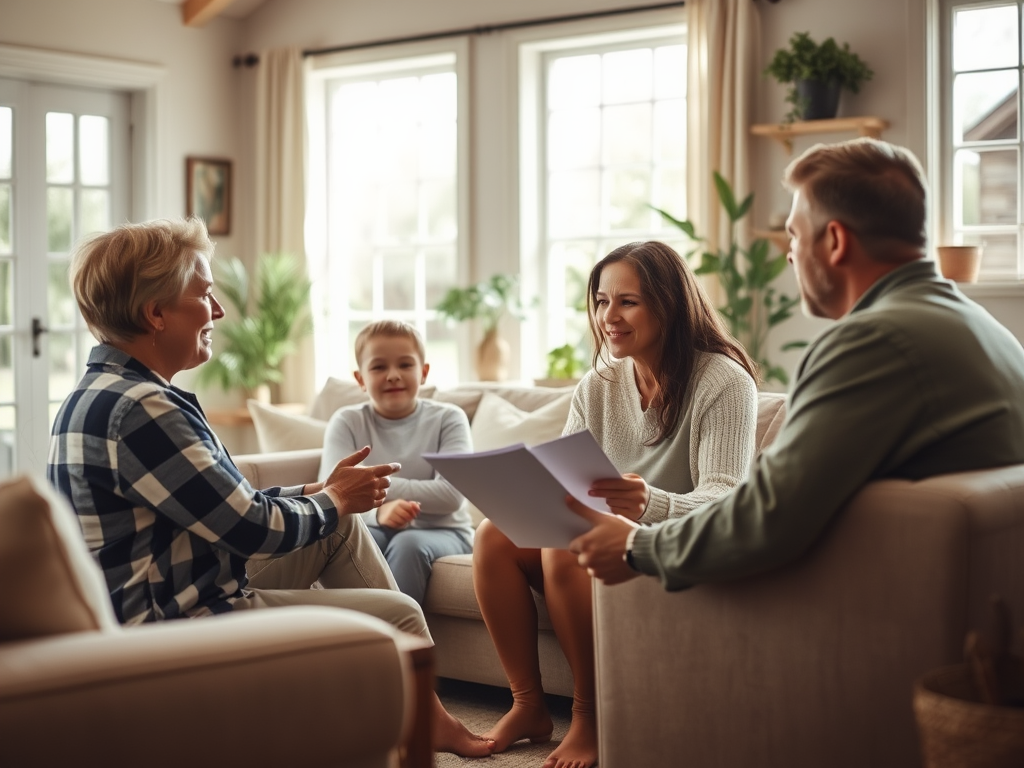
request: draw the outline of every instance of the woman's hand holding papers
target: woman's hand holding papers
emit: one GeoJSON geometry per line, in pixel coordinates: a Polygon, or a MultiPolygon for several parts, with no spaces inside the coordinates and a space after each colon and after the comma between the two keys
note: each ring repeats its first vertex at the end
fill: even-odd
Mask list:
{"type": "Polygon", "coordinates": [[[639,526],[633,521],[618,515],[611,515],[595,511],[571,497],[566,497],[566,504],[573,511],[591,523],[593,529],[570,542],[569,550],[578,555],[578,562],[592,577],[597,578],[609,585],[621,583],[640,575],[629,566],[625,560],[626,544],[630,531],[639,526]]]}
{"type": "Polygon", "coordinates": [[[627,518],[633,521],[639,520],[643,515],[650,498],[650,488],[641,476],[633,473],[627,473],[618,478],[605,479],[594,482],[589,492],[590,497],[604,498],[613,513],[627,518]]]}

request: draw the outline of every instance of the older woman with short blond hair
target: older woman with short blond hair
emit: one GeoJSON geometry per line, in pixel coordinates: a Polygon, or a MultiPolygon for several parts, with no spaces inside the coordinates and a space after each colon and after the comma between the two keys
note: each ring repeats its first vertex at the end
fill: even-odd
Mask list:
{"type": "MultiPolygon", "coordinates": [[[[245,609],[306,604],[350,608],[378,616],[401,629],[430,638],[422,614],[416,602],[398,592],[388,568],[357,513],[381,506],[396,465],[359,466],[369,447],[341,460],[323,482],[288,488],[253,489],[242,476],[211,427],[194,395],[170,383],[175,375],[211,359],[214,325],[225,313],[214,295],[210,261],[214,248],[200,219],[193,218],[126,225],[86,240],[74,252],[70,272],[72,288],[86,323],[100,342],[91,352],[86,373],[62,406],[53,425],[48,469],[49,481],[71,501],[90,549],[102,568],[118,619],[127,624],[209,615],[245,609]],[[318,580],[325,590],[309,589],[318,580]]],[[[449,715],[434,698],[435,748],[475,756],[489,755],[490,745],[449,715]]]]}

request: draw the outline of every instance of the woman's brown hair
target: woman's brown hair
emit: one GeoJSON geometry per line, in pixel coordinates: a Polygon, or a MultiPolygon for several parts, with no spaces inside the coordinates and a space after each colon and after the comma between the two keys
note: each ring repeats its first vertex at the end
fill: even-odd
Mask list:
{"type": "Polygon", "coordinates": [[[724,354],[736,362],[758,382],[757,368],[740,344],[730,335],[706,293],[685,261],[668,245],[655,241],[632,243],[618,247],[597,263],[590,273],[587,298],[590,328],[593,340],[595,371],[604,351],[604,335],[596,320],[596,299],[602,271],[609,264],[620,262],[631,265],[638,276],[642,298],[657,320],[662,331],[661,363],[656,375],[659,428],[658,433],[647,445],[656,445],[673,434],[681,420],[687,389],[694,373],[697,352],[724,354]]]}

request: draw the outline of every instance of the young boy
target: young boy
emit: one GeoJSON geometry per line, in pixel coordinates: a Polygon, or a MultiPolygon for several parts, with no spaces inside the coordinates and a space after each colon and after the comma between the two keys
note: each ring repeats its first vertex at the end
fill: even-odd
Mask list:
{"type": "Polygon", "coordinates": [[[324,478],[340,459],[367,445],[373,448],[364,463],[399,462],[402,469],[392,476],[386,502],[380,508],[363,513],[363,518],[388,563],[401,590],[422,605],[433,561],[442,556],[472,552],[473,530],[465,499],[422,458],[423,453],[464,453],[472,450],[469,422],[463,410],[455,405],[417,398],[429,371],[422,339],[413,326],[399,321],[379,321],[362,328],[355,341],[356,380],[371,399],[368,403],[339,409],[331,418],[326,431],[320,473],[324,478]]]}

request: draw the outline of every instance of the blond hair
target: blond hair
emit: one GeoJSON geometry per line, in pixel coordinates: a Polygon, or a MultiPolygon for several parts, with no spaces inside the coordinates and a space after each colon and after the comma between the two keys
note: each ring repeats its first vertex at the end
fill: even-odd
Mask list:
{"type": "Polygon", "coordinates": [[[195,274],[198,253],[211,259],[214,248],[202,219],[191,217],[186,220],[161,220],[138,224],[125,224],[111,231],[87,238],[77,246],[71,258],[69,278],[77,303],[90,330],[96,338],[105,343],[126,343],[149,332],[144,315],[146,305],[153,301],[159,306],[171,304],[183,294],[195,274]]]}
{"type": "Polygon", "coordinates": [[[885,244],[909,245],[922,249],[926,242],[926,220],[928,189],[923,170],[917,158],[908,149],[870,138],[859,138],[831,145],[817,144],[791,162],[785,171],[783,184],[791,191],[800,190],[811,202],[817,228],[822,230],[828,221],[838,221],[853,232],[877,258],[885,258],[885,244]]]}
{"type": "Polygon", "coordinates": [[[357,366],[361,366],[363,352],[368,342],[372,339],[380,336],[397,337],[404,337],[410,339],[415,345],[421,363],[425,362],[425,347],[422,337],[415,327],[408,323],[396,320],[381,320],[369,324],[360,330],[355,340],[355,354],[357,366]]]}

